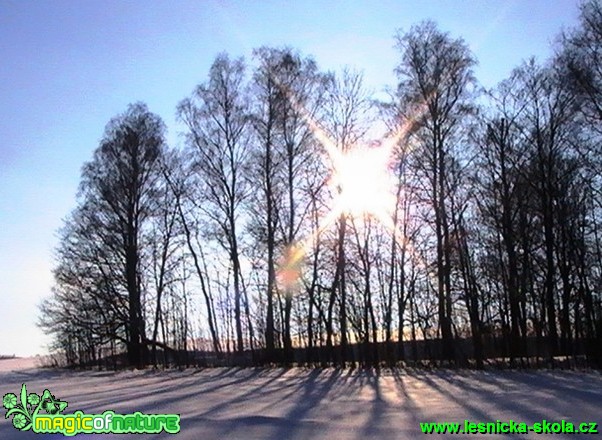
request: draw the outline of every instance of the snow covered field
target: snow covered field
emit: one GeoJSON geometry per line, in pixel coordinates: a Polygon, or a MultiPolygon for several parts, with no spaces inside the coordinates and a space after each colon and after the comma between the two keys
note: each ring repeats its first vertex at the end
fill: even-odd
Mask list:
{"type": "MultiPolygon", "coordinates": [[[[106,372],[74,372],[37,369],[30,360],[0,360],[0,397],[9,392],[18,394],[22,383],[26,383],[29,392],[41,393],[46,387],[58,398],[69,403],[66,413],[81,410],[88,413],[101,413],[109,408],[118,413],[181,413],[181,431],[177,438],[166,434],[142,436],[151,439],[179,438],[192,440],[203,439],[409,439],[422,437],[419,423],[427,421],[448,422],[509,420],[529,422],[565,420],[577,423],[584,421],[602,423],[602,376],[597,372],[547,371],[443,371],[431,372],[416,370],[385,371],[378,375],[367,371],[283,369],[223,369],[158,372],[148,371],[106,372]]],[[[14,429],[10,420],[4,420],[4,408],[0,420],[0,439],[67,438],[57,435],[39,435],[14,429]]],[[[471,435],[467,438],[563,438],[571,435],[532,435],[526,436],[471,435]]],[[[75,438],[110,439],[122,437],[139,438],[128,435],[80,435],[75,438]]],[[[438,434],[435,438],[464,438],[464,436],[438,434]]]]}

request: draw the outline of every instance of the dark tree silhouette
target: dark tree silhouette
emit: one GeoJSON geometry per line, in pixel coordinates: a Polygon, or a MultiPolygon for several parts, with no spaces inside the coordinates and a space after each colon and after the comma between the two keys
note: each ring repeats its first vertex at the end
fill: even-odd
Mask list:
{"type": "Polygon", "coordinates": [[[397,45],[402,57],[396,72],[399,79],[398,98],[409,105],[420,105],[426,109],[418,122],[421,126],[419,133],[421,147],[417,165],[429,183],[428,197],[433,212],[436,244],[438,312],[439,324],[447,358],[451,360],[454,356],[452,326],[451,243],[450,238],[451,216],[449,204],[450,181],[449,174],[450,161],[454,161],[459,144],[458,133],[465,117],[471,112],[471,93],[475,84],[472,69],[476,63],[464,41],[460,39],[453,39],[447,34],[440,31],[433,22],[428,21],[415,26],[407,34],[397,34],[397,45]]]}
{"type": "Polygon", "coordinates": [[[388,101],[375,104],[373,95],[362,86],[362,76],[347,68],[338,73],[322,73],[314,60],[290,48],[257,48],[248,76],[245,61],[222,54],[215,58],[207,77],[177,109],[188,144],[180,150],[167,150],[162,120],[138,102],[110,121],[91,161],[84,165],[77,205],[59,233],[52,295],[42,303],[40,325],[54,337],[54,347],[70,365],[102,364],[109,354],[115,368],[123,356],[131,366],[197,362],[202,365],[298,364],[378,367],[383,364],[446,362],[484,367],[489,363],[516,365],[602,365],[602,228],[602,162],[599,154],[602,116],[602,7],[594,0],[583,2],[579,25],[561,36],[555,58],[543,62],[525,61],[495,88],[480,95],[473,72],[476,61],[464,41],[443,32],[428,20],[395,37],[400,56],[396,70],[397,84],[388,101]],[[343,169],[351,151],[383,173],[388,186],[372,197],[391,204],[378,213],[352,209],[353,185],[344,182],[343,169]],[[365,151],[380,148],[389,162],[373,165],[365,151]],[[386,139],[366,145],[373,129],[385,126],[386,139]],[[379,121],[374,109],[384,109],[379,121]]]}

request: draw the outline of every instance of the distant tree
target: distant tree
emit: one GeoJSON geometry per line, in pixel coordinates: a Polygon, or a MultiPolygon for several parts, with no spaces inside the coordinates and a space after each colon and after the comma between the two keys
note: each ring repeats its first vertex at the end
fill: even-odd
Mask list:
{"type": "MultiPolygon", "coordinates": [[[[358,143],[366,141],[365,136],[369,129],[369,115],[371,108],[370,96],[363,83],[363,77],[361,73],[346,68],[332,78],[328,92],[324,120],[323,124],[336,149],[343,154],[347,154],[355,148],[364,147],[358,143]]],[[[341,359],[343,366],[348,360],[348,300],[347,275],[348,271],[346,249],[349,239],[348,234],[349,212],[341,212],[336,222],[335,253],[335,270],[332,282],[328,304],[327,327],[327,344],[332,351],[333,323],[333,308],[337,299],[339,303],[339,316],[341,359]]],[[[365,272],[364,285],[364,295],[369,296],[369,273],[365,272]]],[[[341,194],[342,188],[337,188],[335,198],[341,194]]],[[[364,269],[367,269],[368,260],[364,258],[364,269]]],[[[358,258],[362,253],[358,253],[351,258],[358,258]]],[[[366,344],[369,332],[366,331],[365,336],[366,344]]]]}
{"type": "MultiPolygon", "coordinates": [[[[585,218],[591,223],[590,233],[584,236],[588,244],[579,253],[583,269],[587,271],[588,261],[587,254],[591,252],[594,264],[598,268],[589,274],[587,282],[583,272],[579,284],[580,294],[585,294],[584,303],[587,304],[585,311],[588,320],[587,324],[589,345],[599,347],[602,334],[602,321],[598,318],[596,340],[595,317],[602,308],[602,302],[589,297],[590,285],[598,283],[601,277],[594,275],[602,270],[602,248],[599,234],[602,212],[602,182],[600,178],[602,171],[600,140],[602,133],[602,5],[599,0],[585,0],[580,5],[580,13],[578,25],[561,35],[559,50],[555,60],[555,67],[560,73],[561,80],[575,96],[576,102],[582,121],[582,126],[589,140],[580,144],[581,175],[586,168],[587,179],[583,183],[591,192],[584,200],[590,206],[585,218]]],[[[602,365],[600,349],[588,349],[591,358],[602,365]]]]}
{"type": "MultiPolygon", "coordinates": [[[[145,253],[144,258],[146,269],[147,289],[149,293],[146,303],[152,303],[154,299],[154,310],[147,304],[147,309],[151,319],[147,319],[152,325],[150,341],[152,345],[152,362],[157,365],[157,348],[163,348],[164,356],[167,351],[172,351],[168,345],[166,322],[166,315],[168,311],[168,301],[176,296],[180,302],[177,306],[187,312],[185,289],[176,288],[186,278],[181,269],[185,263],[185,255],[182,251],[185,240],[185,235],[179,213],[180,206],[179,201],[181,188],[173,184],[178,170],[179,157],[174,150],[164,153],[161,163],[161,174],[156,187],[156,195],[152,209],[153,214],[145,231],[143,244],[145,253]]],[[[187,330],[189,323],[185,312],[179,325],[187,330]]],[[[186,351],[186,339],[189,335],[185,332],[181,336],[185,341],[177,341],[186,351]]]]}
{"type": "Polygon", "coordinates": [[[361,195],[343,177],[347,156],[366,146],[372,128],[378,128],[373,97],[362,85],[362,75],[347,68],[338,73],[322,73],[314,60],[289,47],[255,49],[253,75],[247,75],[245,60],[218,54],[206,79],[177,107],[178,120],[185,125],[187,148],[171,151],[165,146],[163,121],[139,102],[109,121],[92,159],[83,168],[77,205],[59,232],[52,295],[41,304],[39,325],[54,338],[53,348],[63,353],[68,364],[90,365],[125,350],[128,364],[139,368],[150,362],[189,362],[191,346],[198,361],[246,363],[249,347],[253,361],[288,364],[305,360],[308,364],[380,366],[383,362],[434,360],[462,361],[472,357],[480,368],[488,358],[510,358],[510,364],[579,359],[585,354],[591,364],[601,364],[602,304],[599,293],[602,282],[602,165],[600,150],[602,111],[602,7],[597,0],[584,0],[578,26],[562,34],[557,55],[549,62],[526,61],[480,101],[473,71],[476,62],[465,42],[441,31],[429,20],[395,36],[400,58],[396,68],[397,84],[388,103],[381,103],[388,136],[370,146],[386,153],[387,193],[378,203],[391,202],[387,207],[354,206],[352,199],[361,195]],[[266,350],[255,358],[255,344],[266,350]]]}
{"type": "Polygon", "coordinates": [[[577,128],[573,122],[575,113],[575,96],[568,91],[553,69],[538,66],[531,60],[519,72],[522,83],[521,93],[527,103],[524,123],[528,134],[526,139],[530,160],[530,174],[528,181],[535,192],[535,208],[540,219],[543,232],[543,242],[545,263],[544,278],[544,296],[541,303],[545,309],[547,325],[547,333],[550,349],[550,356],[555,355],[558,349],[558,335],[555,287],[557,272],[557,267],[554,253],[558,238],[555,228],[558,212],[557,208],[560,196],[559,185],[563,172],[563,164],[573,153],[573,140],[578,139],[577,128]]]}
{"type": "MultiPolygon", "coordinates": [[[[145,232],[155,209],[165,200],[160,201],[161,162],[165,151],[163,122],[141,102],[129,106],[124,113],[110,120],[92,160],[84,165],[78,198],[79,205],[65,223],[60,235],[61,240],[57,249],[57,264],[54,271],[55,283],[53,296],[43,303],[41,325],[59,338],[63,337],[86,347],[90,354],[79,359],[96,360],[96,351],[108,342],[114,351],[116,342],[123,342],[127,349],[128,361],[131,366],[142,367],[148,360],[146,346],[157,341],[149,341],[146,336],[145,308],[143,290],[146,267],[145,232]]],[[[65,352],[74,352],[70,342],[65,352]]],[[[156,306],[160,308],[160,297],[156,306]]]]}
{"type": "Polygon", "coordinates": [[[244,171],[248,161],[250,131],[249,103],[245,82],[245,66],[242,59],[232,60],[225,54],[220,54],[211,66],[208,82],[198,86],[191,97],[184,100],[178,105],[178,115],[186,125],[188,142],[193,151],[194,168],[200,177],[203,185],[203,212],[210,219],[214,229],[213,237],[228,254],[232,269],[234,296],[234,310],[236,350],[242,353],[244,346],[242,311],[243,301],[243,286],[241,266],[241,248],[240,243],[243,230],[241,223],[241,211],[244,203],[249,194],[249,184],[244,178],[244,171]]]}
{"type": "Polygon", "coordinates": [[[597,123],[591,124],[591,128],[601,134],[600,125],[602,118],[602,5],[599,0],[587,0],[580,4],[579,26],[563,34],[561,38],[561,47],[557,59],[558,66],[564,70],[564,79],[578,97],[583,114],[588,121],[597,123]]]}
{"type": "MultiPolygon", "coordinates": [[[[282,254],[284,258],[298,258],[294,255],[307,223],[310,203],[307,196],[316,180],[306,172],[318,155],[317,145],[312,128],[306,118],[315,119],[323,104],[324,84],[324,77],[318,70],[316,62],[311,57],[306,57],[287,49],[280,54],[280,66],[274,73],[278,86],[286,97],[286,104],[281,108],[282,113],[279,119],[279,127],[282,137],[282,142],[279,152],[282,167],[280,171],[283,184],[283,196],[281,200],[280,221],[280,236],[284,245],[282,254]]],[[[292,362],[292,318],[293,294],[292,285],[283,285],[284,300],[283,333],[283,343],[287,362],[292,362]]]]}
{"type": "Polygon", "coordinates": [[[44,300],[40,307],[40,319],[38,324],[48,333],[54,336],[54,349],[64,354],[68,365],[85,364],[95,360],[98,349],[109,342],[113,347],[128,343],[126,330],[128,322],[127,301],[124,273],[119,268],[119,260],[114,246],[118,245],[118,240],[110,239],[106,231],[98,227],[97,213],[95,209],[85,203],[69,215],[60,231],[60,243],[56,250],[56,265],[53,272],[55,281],[51,297],[44,300]]]}
{"type": "Polygon", "coordinates": [[[518,89],[519,79],[516,74],[509,79],[500,83],[496,89],[488,93],[489,107],[485,109],[481,118],[481,127],[475,140],[478,156],[476,164],[478,184],[478,203],[480,216],[481,230],[485,232],[484,249],[491,245],[491,259],[495,254],[498,268],[489,276],[501,275],[499,279],[504,287],[505,300],[509,305],[508,315],[510,320],[509,354],[511,364],[518,357],[524,355],[527,334],[526,299],[526,273],[528,265],[524,264],[521,272],[521,250],[524,255],[527,250],[521,243],[519,220],[525,217],[526,205],[530,199],[527,195],[524,178],[522,173],[527,161],[523,116],[526,104],[518,89]]]}
{"type": "Polygon", "coordinates": [[[304,56],[289,48],[280,49],[263,47],[253,52],[259,64],[254,73],[252,84],[254,108],[253,124],[256,143],[250,168],[253,184],[257,189],[251,210],[260,216],[254,216],[253,229],[256,239],[264,239],[260,247],[265,247],[267,274],[266,346],[270,355],[275,346],[275,305],[280,304],[281,340],[287,362],[292,358],[293,336],[293,283],[277,283],[277,259],[287,265],[286,258],[293,258],[290,253],[298,244],[308,223],[309,201],[308,194],[316,184],[315,176],[308,176],[307,171],[317,159],[317,147],[308,118],[314,120],[323,100],[324,76],[320,73],[314,60],[304,56]]]}
{"type": "Polygon", "coordinates": [[[157,183],[160,177],[160,163],[165,150],[164,133],[164,124],[158,116],[150,112],[145,104],[139,103],[129,106],[125,113],[114,118],[107,125],[103,139],[94,154],[93,160],[84,165],[80,190],[81,196],[92,211],[90,214],[95,222],[88,226],[99,229],[104,236],[103,244],[111,246],[113,265],[110,270],[123,275],[123,287],[127,293],[128,320],[126,329],[128,356],[129,363],[134,366],[142,366],[145,361],[145,345],[146,335],[145,324],[142,313],[141,256],[140,243],[144,226],[151,214],[151,209],[157,196],[157,183]]]}
{"type": "Polygon", "coordinates": [[[253,214],[250,233],[263,249],[265,246],[265,256],[267,268],[266,293],[265,342],[269,360],[273,358],[276,345],[275,328],[275,300],[277,293],[276,277],[277,235],[280,220],[279,209],[279,202],[282,195],[282,183],[277,172],[281,167],[281,155],[277,153],[282,142],[281,125],[280,121],[287,98],[285,93],[279,85],[278,71],[282,66],[283,51],[274,49],[262,48],[254,51],[254,55],[260,62],[254,73],[251,87],[254,99],[252,123],[256,140],[252,155],[250,174],[258,191],[254,192],[250,209],[253,214]]]}
{"type": "Polygon", "coordinates": [[[178,230],[183,237],[180,243],[179,251],[185,255],[183,264],[186,269],[192,266],[191,272],[195,275],[204,300],[208,324],[213,349],[216,354],[222,353],[222,345],[220,341],[218,324],[216,320],[215,302],[211,287],[211,279],[205,257],[204,249],[206,245],[203,239],[205,236],[204,232],[207,227],[207,221],[198,210],[197,200],[202,200],[202,193],[203,185],[199,181],[191,155],[184,152],[172,154],[166,161],[163,171],[166,183],[169,189],[167,193],[171,199],[166,203],[173,205],[178,217],[178,230]]]}
{"type": "Polygon", "coordinates": [[[475,80],[472,69],[476,63],[465,42],[460,39],[453,39],[447,34],[440,31],[433,22],[427,21],[411,28],[409,32],[397,35],[397,47],[401,53],[401,61],[396,70],[399,82],[397,90],[398,99],[407,106],[418,106],[425,109],[416,122],[421,126],[416,134],[419,144],[415,164],[421,172],[428,186],[425,190],[434,215],[438,308],[439,325],[447,358],[451,360],[454,356],[452,326],[451,240],[450,187],[450,164],[458,158],[458,149],[461,144],[460,134],[466,117],[472,113],[472,93],[475,87],[475,80]]]}

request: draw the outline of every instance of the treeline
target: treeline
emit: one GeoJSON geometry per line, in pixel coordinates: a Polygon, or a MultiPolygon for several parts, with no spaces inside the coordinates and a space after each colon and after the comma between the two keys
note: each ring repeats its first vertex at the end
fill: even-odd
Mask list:
{"type": "Polygon", "coordinates": [[[255,49],[250,63],[222,54],[215,59],[207,78],[176,108],[186,136],[186,149],[166,146],[164,123],[143,104],[136,103],[110,121],[94,156],[83,168],[77,207],[65,221],[56,253],[54,293],[41,305],[40,326],[54,337],[53,349],[70,365],[89,364],[124,353],[130,366],[190,361],[201,354],[213,364],[238,363],[380,364],[426,360],[479,367],[493,361],[519,365],[579,361],[602,367],[602,155],[602,6],[594,0],[582,4],[579,26],[559,36],[554,58],[543,62],[527,60],[493,90],[482,90],[472,72],[477,62],[464,41],[439,30],[433,22],[424,22],[396,35],[399,63],[395,68],[397,80],[386,102],[374,100],[357,71],[323,72],[312,58],[287,47],[255,49]],[[390,151],[382,193],[362,195],[336,161],[362,149],[390,151]],[[384,139],[375,143],[373,127],[386,127],[384,139]]]}

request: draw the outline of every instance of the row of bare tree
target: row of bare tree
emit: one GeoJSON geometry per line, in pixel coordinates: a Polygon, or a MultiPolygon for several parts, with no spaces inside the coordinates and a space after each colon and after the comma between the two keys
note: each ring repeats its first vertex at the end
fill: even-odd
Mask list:
{"type": "Polygon", "coordinates": [[[362,84],[361,74],[347,69],[337,74],[321,72],[313,60],[291,49],[262,48],[254,51],[251,65],[223,54],[216,58],[205,81],[176,108],[187,138],[184,150],[166,146],[163,121],[143,104],[135,104],[110,121],[92,160],[84,166],[76,210],[68,217],[60,234],[53,293],[41,306],[40,325],[54,336],[54,348],[71,364],[87,364],[125,351],[128,365],[141,367],[152,362],[187,362],[202,355],[206,362],[310,363],[337,364],[433,360],[461,363],[469,361],[481,368],[487,360],[506,360],[512,364],[542,359],[584,359],[602,365],[602,164],[600,152],[602,109],[602,8],[597,1],[583,3],[579,27],[560,36],[555,56],[544,63],[527,60],[493,90],[481,90],[472,72],[476,62],[465,42],[439,30],[431,21],[422,23],[395,37],[401,60],[395,70],[398,81],[387,102],[376,102],[362,84]],[[333,185],[333,162],[327,146],[344,154],[370,142],[375,126],[387,127],[387,142],[394,143],[388,170],[393,181],[390,210],[358,212],[333,209],[345,189],[333,185]]]}

